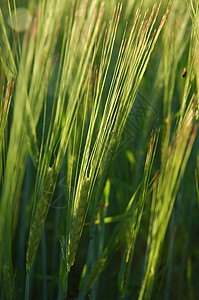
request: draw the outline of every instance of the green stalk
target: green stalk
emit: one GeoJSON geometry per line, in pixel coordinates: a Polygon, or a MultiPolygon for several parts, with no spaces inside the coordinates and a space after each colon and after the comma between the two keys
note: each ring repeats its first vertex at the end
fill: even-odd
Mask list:
{"type": "Polygon", "coordinates": [[[47,289],[48,291],[47,282],[47,271],[46,254],[46,247],[45,230],[45,226],[42,234],[41,244],[42,260],[42,268],[43,284],[43,299],[46,300],[48,299],[47,289]]]}

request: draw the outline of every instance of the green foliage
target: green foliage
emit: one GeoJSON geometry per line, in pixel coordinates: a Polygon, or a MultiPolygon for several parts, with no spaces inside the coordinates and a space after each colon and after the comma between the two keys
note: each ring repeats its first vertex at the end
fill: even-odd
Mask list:
{"type": "Polygon", "coordinates": [[[175,0],[157,4],[150,0],[139,3],[133,0],[129,0],[122,4],[113,0],[103,2],[99,0],[78,1],[46,0],[12,1],[4,0],[0,12],[0,83],[1,95],[0,120],[0,299],[85,299],[89,297],[93,299],[182,299],[183,293],[191,299],[198,297],[198,285],[194,280],[199,263],[199,257],[195,240],[197,236],[199,159],[198,144],[199,86],[199,4],[191,0],[187,1],[175,0]],[[179,279],[179,290],[173,288],[173,282],[179,279]],[[190,215],[187,221],[187,209],[190,215]]]}

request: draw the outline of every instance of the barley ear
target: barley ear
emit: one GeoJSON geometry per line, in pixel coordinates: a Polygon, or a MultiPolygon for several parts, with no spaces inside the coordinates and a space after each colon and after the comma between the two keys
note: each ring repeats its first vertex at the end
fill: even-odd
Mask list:
{"type": "Polygon", "coordinates": [[[37,251],[41,238],[43,229],[47,215],[50,203],[54,190],[56,181],[55,178],[54,168],[49,167],[41,188],[41,192],[36,206],[35,212],[32,223],[30,229],[29,237],[28,246],[26,257],[26,269],[27,271],[31,268],[35,258],[37,251]]]}
{"type": "Polygon", "coordinates": [[[80,240],[84,224],[85,215],[87,206],[87,198],[90,181],[90,179],[85,176],[85,178],[84,178],[78,194],[76,197],[76,206],[74,209],[74,213],[72,223],[72,227],[69,236],[69,241],[67,255],[67,268],[69,271],[71,267],[74,263],[79,241],[80,240]]]}

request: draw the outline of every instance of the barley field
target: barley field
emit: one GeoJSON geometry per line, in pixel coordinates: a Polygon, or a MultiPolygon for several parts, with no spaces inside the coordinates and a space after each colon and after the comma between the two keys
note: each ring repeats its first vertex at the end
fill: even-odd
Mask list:
{"type": "Polygon", "coordinates": [[[105,300],[109,299],[142,300],[199,299],[198,275],[199,271],[199,140],[198,136],[199,114],[199,2],[195,0],[143,0],[124,0],[120,2],[115,0],[1,0],[0,9],[0,230],[0,299],[40,299],[44,300],[79,299],[105,300]]]}

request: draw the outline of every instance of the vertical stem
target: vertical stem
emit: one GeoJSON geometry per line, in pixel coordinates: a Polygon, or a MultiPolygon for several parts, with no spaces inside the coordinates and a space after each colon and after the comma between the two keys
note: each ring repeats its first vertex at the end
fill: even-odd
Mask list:
{"type": "Polygon", "coordinates": [[[67,298],[68,286],[68,276],[69,272],[67,267],[66,272],[66,278],[65,291],[64,300],[68,299],[67,298]]]}
{"type": "MultiPolygon", "coordinates": [[[[82,291],[79,293],[78,300],[84,300],[86,297],[86,291],[88,275],[90,264],[92,254],[94,246],[94,227],[93,221],[90,226],[90,239],[88,247],[86,263],[86,270],[83,282],[82,291]]],[[[93,297],[92,298],[93,300],[93,297]]]]}
{"type": "Polygon", "coordinates": [[[30,270],[26,272],[26,276],[25,291],[25,300],[29,300],[30,298],[29,299],[30,287],[30,273],[31,271],[30,270]]]}
{"type": "Polygon", "coordinates": [[[45,226],[42,234],[41,244],[42,256],[42,267],[43,283],[43,300],[47,300],[47,282],[46,277],[47,273],[46,256],[46,252],[45,235],[45,226]]]}

